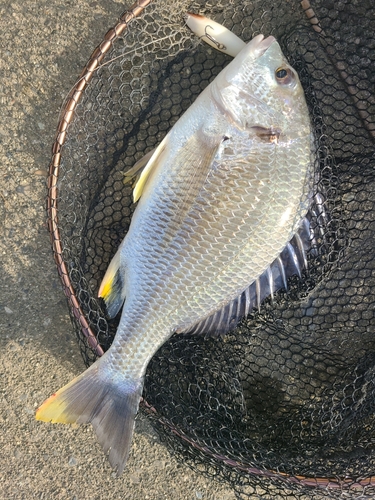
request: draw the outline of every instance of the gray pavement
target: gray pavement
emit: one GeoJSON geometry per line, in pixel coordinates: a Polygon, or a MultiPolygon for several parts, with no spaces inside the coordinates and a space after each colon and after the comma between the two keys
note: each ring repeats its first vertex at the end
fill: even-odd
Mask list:
{"type": "Polygon", "coordinates": [[[0,2],[0,97],[1,109],[0,132],[0,416],[0,499],[66,499],[70,500],[107,499],[174,499],[233,500],[235,496],[230,489],[189,470],[184,464],[176,461],[161,443],[145,417],[138,418],[131,457],[124,475],[120,478],[115,477],[89,426],[75,427],[47,424],[34,421],[35,408],[50,394],[85,369],[74,338],[66,304],[54,264],[45,223],[46,172],[61,104],[92,51],[126,7],[120,1],[58,0],[0,2]]]}

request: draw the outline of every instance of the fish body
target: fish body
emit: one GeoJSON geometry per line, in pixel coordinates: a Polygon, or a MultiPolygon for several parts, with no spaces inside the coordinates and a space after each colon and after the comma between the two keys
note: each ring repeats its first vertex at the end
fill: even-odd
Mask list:
{"type": "MultiPolygon", "coordinates": [[[[37,412],[38,419],[56,422],[91,422],[112,466],[121,474],[128,458],[135,418],[142,392],[145,371],[152,356],[173,333],[187,331],[232,303],[269,268],[295,234],[308,209],[313,151],[313,137],[304,94],[296,73],[287,62],[275,38],[259,35],[253,39],[201,94],[171,130],[150,158],[139,179],[135,191],[140,199],[128,232],[108,269],[99,293],[106,301],[110,315],[114,316],[124,304],[117,333],[110,349],[85,372],[46,401],[37,412]]],[[[233,315],[237,321],[240,314],[239,306],[233,315]]]]}

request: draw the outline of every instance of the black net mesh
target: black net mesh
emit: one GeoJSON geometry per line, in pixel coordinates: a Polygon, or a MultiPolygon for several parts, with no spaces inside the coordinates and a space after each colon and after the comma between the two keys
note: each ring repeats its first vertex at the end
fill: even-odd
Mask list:
{"type": "Polygon", "coordinates": [[[205,339],[199,336],[175,335],[155,355],[147,371],[143,407],[174,451],[181,453],[188,464],[212,476],[228,479],[241,498],[373,498],[375,494],[375,338],[374,334],[375,286],[375,159],[374,155],[375,123],[375,14],[372,0],[315,0],[310,3],[293,0],[220,0],[212,2],[155,0],[143,10],[134,8],[130,15],[108,34],[78,82],[86,87],[80,98],[74,92],[68,101],[59,128],[51,169],[49,205],[51,232],[57,261],[85,362],[90,365],[101,351],[108,348],[115,334],[118,320],[107,320],[103,306],[96,298],[100,282],[111,259],[127,231],[134,208],[131,186],[123,184],[124,172],[156,145],[207,85],[231,59],[200,42],[184,25],[183,12],[200,12],[228,27],[246,42],[257,34],[274,35],[301,77],[319,144],[319,170],[317,189],[325,195],[329,220],[322,225],[318,216],[311,223],[321,227],[322,235],[302,279],[290,278],[287,291],[278,292],[223,339],[205,339]]]}

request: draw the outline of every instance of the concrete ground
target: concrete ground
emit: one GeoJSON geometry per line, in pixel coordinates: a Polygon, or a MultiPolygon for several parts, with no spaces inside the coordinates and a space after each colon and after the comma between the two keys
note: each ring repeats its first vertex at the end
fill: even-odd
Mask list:
{"type": "Polygon", "coordinates": [[[46,194],[46,176],[60,105],[95,47],[126,7],[120,0],[17,0],[0,3],[0,95],[1,109],[0,132],[0,424],[0,499],[65,499],[69,500],[116,499],[234,500],[235,496],[230,489],[205,478],[175,460],[161,443],[146,418],[138,418],[131,457],[123,477],[115,477],[90,427],[73,427],[35,422],[34,411],[44,399],[85,368],[74,338],[66,304],[52,257],[46,226],[45,200],[46,194]]]}

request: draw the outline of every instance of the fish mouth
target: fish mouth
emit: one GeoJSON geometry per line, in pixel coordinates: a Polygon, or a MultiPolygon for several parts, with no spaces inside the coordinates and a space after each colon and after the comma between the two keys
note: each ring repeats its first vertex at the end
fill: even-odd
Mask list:
{"type": "Polygon", "coordinates": [[[254,58],[255,59],[256,59],[262,56],[267,50],[276,40],[272,35],[267,37],[268,38],[264,38],[264,35],[260,34],[255,37],[251,40],[247,46],[249,52],[253,54],[254,58]]]}

